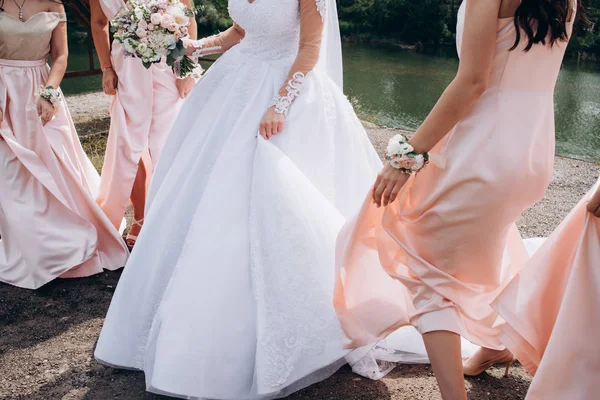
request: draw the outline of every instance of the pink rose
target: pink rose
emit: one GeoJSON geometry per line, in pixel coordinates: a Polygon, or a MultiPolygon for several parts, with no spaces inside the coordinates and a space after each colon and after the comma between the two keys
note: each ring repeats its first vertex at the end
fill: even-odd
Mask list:
{"type": "Polygon", "coordinates": [[[166,14],[165,14],[161,16],[161,21],[160,25],[164,28],[169,30],[169,26],[174,23],[174,22],[170,15],[166,14]]]}
{"type": "Polygon", "coordinates": [[[398,166],[399,164],[400,168],[411,170],[416,163],[416,159],[405,156],[402,156],[398,161],[398,166]]]}
{"type": "Polygon", "coordinates": [[[160,14],[156,13],[155,13],[151,15],[150,20],[153,25],[157,25],[160,24],[162,19],[160,14]]]}

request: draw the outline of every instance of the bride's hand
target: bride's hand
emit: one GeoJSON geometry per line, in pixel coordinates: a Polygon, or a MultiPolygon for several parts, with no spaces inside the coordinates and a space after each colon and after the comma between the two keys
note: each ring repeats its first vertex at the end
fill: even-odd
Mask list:
{"type": "Polygon", "coordinates": [[[587,210],[595,216],[600,218],[600,187],[599,187],[595,194],[594,194],[590,200],[587,205],[587,210]]]}
{"type": "Polygon", "coordinates": [[[270,107],[264,115],[261,121],[260,126],[259,132],[262,137],[267,140],[276,134],[281,133],[284,127],[285,117],[283,114],[279,114],[274,112],[274,107],[270,107]]]}
{"type": "Polygon", "coordinates": [[[387,163],[379,174],[373,188],[373,200],[377,207],[386,206],[394,202],[398,194],[410,176],[392,167],[387,163]]]}

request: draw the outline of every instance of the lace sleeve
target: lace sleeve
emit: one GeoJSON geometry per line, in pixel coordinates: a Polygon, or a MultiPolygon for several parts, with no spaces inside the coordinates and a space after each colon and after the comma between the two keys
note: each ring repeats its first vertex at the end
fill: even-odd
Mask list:
{"type": "Polygon", "coordinates": [[[225,31],[217,35],[189,42],[190,45],[197,49],[192,54],[193,57],[199,57],[214,54],[223,53],[236,45],[244,38],[245,34],[244,30],[238,25],[234,23],[234,25],[225,31]]]}
{"type": "Polygon", "coordinates": [[[315,66],[318,60],[320,51],[324,22],[326,0],[300,0],[300,38],[298,54],[293,64],[289,74],[283,86],[270,104],[276,113],[287,115],[293,101],[299,96],[303,86],[305,77],[315,66]]]}

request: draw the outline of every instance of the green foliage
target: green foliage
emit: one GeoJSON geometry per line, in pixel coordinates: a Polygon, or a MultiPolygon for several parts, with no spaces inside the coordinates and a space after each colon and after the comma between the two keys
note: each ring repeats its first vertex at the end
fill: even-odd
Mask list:
{"type": "MultiPolygon", "coordinates": [[[[454,45],[456,20],[456,14],[462,0],[338,0],[341,35],[362,39],[374,39],[393,40],[406,44],[421,47],[438,47],[442,45],[454,45]]],[[[586,57],[600,59],[600,0],[581,0],[586,8],[588,17],[592,24],[588,30],[578,29],[569,46],[569,53],[574,54],[582,54],[586,57]]]]}
{"type": "Polygon", "coordinates": [[[369,34],[374,37],[389,39],[392,38],[405,43],[435,46],[453,41],[453,29],[450,25],[455,22],[454,14],[460,3],[460,0],[422,0],[418,1],[410,0],[339,0],[340,28],[343,35],[359,35],[369,34]]]}
{"type": "Polygon", "coordinates": [[[196,11],[196,18],[198,25],[199,34],[213,34],[226,29],[232,25],[232,21],[229,17],[227,9],[228,4],[228,0],[196,0],[194,3],[196,11]]]}

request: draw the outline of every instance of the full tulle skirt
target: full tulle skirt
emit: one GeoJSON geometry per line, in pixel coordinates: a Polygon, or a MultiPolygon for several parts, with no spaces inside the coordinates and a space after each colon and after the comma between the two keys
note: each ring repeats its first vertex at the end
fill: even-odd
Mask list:
{"type": "Polygon", "coordinates": [[[589,343],[597,342],[600,323],[600,220],[586,210],[586,204],[599,185],[600,180],[532,257],[527,264],[494,301],[492,305],[506,322],[500,333],[500,340],[510,349],[529,372],[535,375],[527,395],[527,400],[591,399],[596,398],[600,389],[598,374],[600,370],[600,351],[596,344],[590,347],[589,343]]]}
{"type": "Polygon", "coordinates": [[[337,86],[327,76],[314,71],[308,75],[303,92],[294,102],[282,133],[265,142],[258,134],[259,122],[289,71],[289,63],[268,62],[243,55],[235,47],[219,59],[189,96],[166,143],[149,191],[146,223],[113,298],[95,353],[97,360],[116,367],[144,370],[149,391],[178,397],[216,399],[258,399],[283,396],[329,376],[345,363],[340,328],[331,302],[334,285],[334,245],[339,229],[374,181],[381,164],[350,105],[337,86]]]}
{"type": "Polygon", "coordinates": [[[128,258],[128,251],[121,237],[95,201],[99,180],[98,174],[82,149],[68,110],[64,101],[56,115],[46,126],[42,126],[37,110],[35,92],[37,87],[44,84],[48,78],[49,68],[44,61],[16,61],[0,60],[0,105],[5,115],[0,128],[0,227],[0,281],[25,288],[36,289],[57,277],[82,277],[122,267],[128,258]]]}
{"type": "Polygon", "coordinates": [[[144,162],[145,173],[149,183],[169,132],[182,104],[175,83],[176,79],[170,67],[164,63],[156,64],[146,70],[139,59],[126,57],[118,44],[114,42],[112,53],[112,65],[118,77],[117,93],[114,97],[110,109],[111,123],[97,201],[108,216],[115,227],[119,228],[126,210],[130,202],[130,196],[141,158],[144,162]]]}

